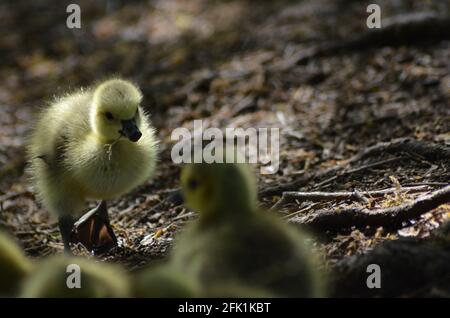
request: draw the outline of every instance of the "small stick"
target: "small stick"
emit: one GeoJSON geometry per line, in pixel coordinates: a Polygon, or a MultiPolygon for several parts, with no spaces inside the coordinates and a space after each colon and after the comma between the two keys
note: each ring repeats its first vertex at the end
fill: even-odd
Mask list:
{"type": "Polygon", "coordinates": [[[415,183],[406,183],[402,185],[405,186],[412,186],[410,187],[419,186],[423,186],[421,185],[428,186],[445,186],[449,185],[449,183],[441,182],[419,182],[415,183]]]}
{"type": "Polygon", "coordinates": [[[197,214],[193,212],[187,212],[189,213],[184,213],[173,218],[172,221],[175,221],[184,219],[193,217],[197,214]]]}
{"type": "MultiPolygon", "coordinates": [[[[349,166],[365,158],[379,155],[385,153],[396,154],[403,152],[418,154],[422,157],[432,162],[445,159],[450,157],[450,147],[444,145],[418,140],[408,137],[394,139],[388,142],[381,142],[361,150],[356,154],[341,164],[333,167],[315,172],[307,172],[300,177],[290,182],[267,187],[261,191],[258,196],[263,197],[277,195],[281,194],[284,191],[292,191],[300,188],[315,180],[343,170],[345,166],[349,166]]],[[[332,178],[325,180],[327,183],[335,180],[336,176],[332,177],[332,178]]],[[[366,169],[372,167],[364,166],[356,169],[366,169]]],[[[353,173],[361,170],[349,170],[348,173],[353,173]]]]}
{"type": "Polygon", "coordinates": [[[369,204],[370,203],[369,199],[368,199],[360,192],[356,189],[353,191],[354,195],[355,199],[356,199],[361,202],[365,204],[369,204]]]}
{"type": "MultiPolygon", "coordinates": [[[[269,209],[275,209],[279,207],[283,204],[290,202],[295,199],[298,199],[302,201],[312,201],[335,200],[339,200],[356,199],[362,201],[368,200],[362,195],[374,197],[381,197],[387,194],[395,193],[398,190],[395,188],[391,188],[387,189],[370,191],[337,192],[284,192],[280,200],[269,209]]],[[[421,185],[423,186],[407,187],[402,187],[401,190],[407,192],[418,192],[430,189],[427,185],[421,185]]]]}
{"type": "Polygon", "coordinates": [[[319,203],[315,203],[313,204],[308,206],[304,208],[294,212],[282,217],[282,219],[289,219],[300,214],[312,209],[321,204],[319,203]]]}
{"type": "Polygon", "coordinates": [[[358,172],[383,165],[389,163],[397,161],[403,158],[401,157],[394,157],[396,158],[392,158],[365,165],[353,169],[347,170],[345,170],[341,173],[327,179],[321,182],[316,184],[314,187],[315,189],[320,188],[329,183],[341,177],[349,175],[358,172]]]}
{"type": "Polygon", "coordinates": [[[298,223],[310,228],[322,231],[354,227],[377,226],[382,226],[388,228],[398,228],[402,226],[403,222],[420,217],[423,214],[438,207],[443,204],[450,202],[450,185],[429,194],[420,197],[412,202],[405,203],[401,205],[392,207],[375,209],[359,208],[353,208],[333,210],[320,210],[312,214],[292,219],[291,222],[298,223]]]}

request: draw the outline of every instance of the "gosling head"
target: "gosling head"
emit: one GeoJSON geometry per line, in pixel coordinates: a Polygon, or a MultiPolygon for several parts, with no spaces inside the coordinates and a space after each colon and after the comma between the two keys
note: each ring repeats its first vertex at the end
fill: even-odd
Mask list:
{"type": "Polygon", "coordinates": [[[139,106],[142,99],[142,93],[137,87],[130,82],[119,79],[114,79],[104,82],[95,88],[93,95],[93,104],[91,116],[91,126],[94,132],[103,139],[110,141],[116,140],[121,137],[125,137],[134,143],[141,138],[142,134],[139,128],[141,123],[139,111],[139,106]]]}
{"type": "Polygon", "coordinates": [[[249,166],[245,164],[231,163],[198,163],[185,166],[181,175],[181,183],[186,204],[190,208],[196,211],[200,214],[200,220],[216,220],[225,217],[238,217],[247,215],[255,210],[257,194],[255,180],[249,166]]]}

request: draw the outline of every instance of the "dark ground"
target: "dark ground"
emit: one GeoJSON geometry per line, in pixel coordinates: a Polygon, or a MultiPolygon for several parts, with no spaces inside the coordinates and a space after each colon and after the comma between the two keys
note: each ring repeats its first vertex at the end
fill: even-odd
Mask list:
{"type": "MultiPolygon", "coordinates": [[[[179,167],[170,162],[171,131],[179,126],[191,127],[193,119],[207,119],[211,127],[281,127],[281,167],[277,174],[258,177],[263,205],[270,206],[283,194],[264,195],[264,190],[334,166],[347,166],[346,160],[371,145],[401,137],[409,137],[427,144],[450,145],[450,45],[449,38],[430,41],[419,37],[407,45],[376,44],[371,47],[332,51],[303,61],[297,57],[307,50],[326,42],[340,43],[366,31],[366,1],[193,1],[171,0],[142,2],[138,1],[111,1],[80,1],[82,12],[82,30],[70,30],[65,27],[65,2],[16,0],[0,3],[0,196],[1,202],[0,225],[15,235],[29,255],[36,258],[62,252],[62,246],[56,224],[37,203],[27,182],[24,153],[25,138],[38,108],[55,95],[117,73],[140,84],[145,97],[145,105],[151,114],[161,142],[161,157],[156,176],[143,187],[109,204],[113,227],[124,245],[102,258],[124,264],[132,270],[165,256],[171,245],[174,233],[196,215],[184,208],[163,200],[178,186],[179,167]]],[[[417,193],[398,192],[363,203],[352,201],[296,202],[283,205],[280,213],[293,221],[301,213],[313,213],[322,208],[367,207],[385,207],[399,205],[447,184],[450,179],[450,162],[448,157],[430,159],[419,154],[382,152],[351,163],[351,169],[393,158],[398,158],[321,183],[333,174],[312,178],[304,185],[290,189],[303,191],[374,190],[431,182],[429,188],[417,193]]],[[[395,240],[404,236],[426,240],[431,230],[450,217],[450,204],[441,206],[396,228],[378,227],[349,228],[321,232],[317,247],[325,252],[327,264],[332,265],[347,256],[364,253],[385,240],[395,240]]],[[[449,1],[406,1],[379,1],[383,17],[414,12],[449,12],[449,1]]],[[[422,291],[403,295],[429,295],[428,290],[422,291]]],[[[78,254],[88,254],[80,248],[78,254]]]]}

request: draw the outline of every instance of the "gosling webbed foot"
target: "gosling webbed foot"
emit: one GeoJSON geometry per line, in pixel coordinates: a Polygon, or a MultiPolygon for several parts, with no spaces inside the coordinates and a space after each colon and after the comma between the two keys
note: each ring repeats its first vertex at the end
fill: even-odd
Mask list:
{"type": "Polygon", "coordinates": [[[117,245],[117,239],[110,224],[106,203],[105,201],[101,201],[99,205],[82,216],[74,225],[72,236],[73,240],[80,243],[88,249],[93,254],[100,254],[108,251],[117,245]]]}
{"type": "Polygon", "coordinates": [[[72,252],[70,246],[71,241],[72,243],[71,236],[72,231],[75,221],[73,217],[69,215],[65,215],[60,217],[59,216],[58,222],[61,235],[64,246],[64,252],[67,254],[72,255],[72,252]]]}

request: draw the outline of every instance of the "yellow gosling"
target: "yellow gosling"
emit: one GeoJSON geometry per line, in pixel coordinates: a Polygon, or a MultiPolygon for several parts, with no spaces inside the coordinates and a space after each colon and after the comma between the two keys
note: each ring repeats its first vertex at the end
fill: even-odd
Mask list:
{"type": "Polygon", "coordinates": [[[130,287],[128,278],[125,272],[120,268],[112,264],[98,263],[88,259],[75,257],[58,256],[54,256],[39,263],[36,269],[25,281],[19,296],[26,298],[105,298],[130,297],[130,287]],[[78,269],[74,269],[74,266],[78,266],[80,275],[78,282],[76,276],[78,269]]]}
{"type": "Polygon", "coordinates": [[[135,297],[144,298],[189,298],[198,296],[198,288],[193,281],[190,280],[189,277],[183,275],[179,272],[175,270],[168,264],[159,264],[142,270],[135,275],[133,279],[133,288],[135,297]]]}
{"type": "Polygon", "coordinates": [[[70,237],[75,218],[81,215],[87,199],[106,200],[120,196],[130,191],[150,178],[154,172],[157,154],[157,144],[152,126],[141,108],[142,93],[137,86],[127,80],[113,79],[106,81],[87,90],[82,90],[58,99],[41,112],[31,136],[28,149],[32,179],[39,198],[45,207],[58,218],[65,249],[70,253],[70,237]]]}
{"type": "Polygon", "coordinates": [[[23,280],[32,270],[33,266],[30,260],[26,258],[21,249],[9,236],[4,233],[0,232],[0,297],[12,297],[18,291],[23,280]]]}
{"type": "Polygon", "coordinates": [[[277,296],[298,297],[317,297],[324,296],[324,279],[319,272],[317,258],[311,250],[309,237],[295,228],[281,221],[269,212],[260,210],[257,205],[257,194],[255,180],[249,166],[242,164],[215,163],[211,164],[201,163],[187,165],[182,171],[181,182],[186,205],[199,213],[199,218],[184,231],[178,238],[174,249],[172,261],[181,273],[197,279],[204,295],[226,295],[225,291],[233,290],[226,286],[240,286],[247,297],[258,297],[266,293],[277,296]]]}

